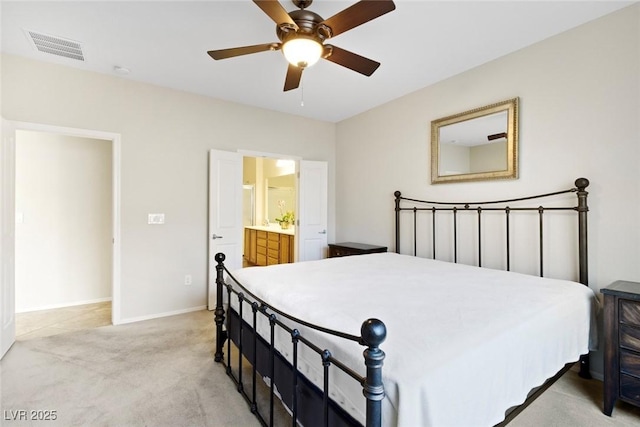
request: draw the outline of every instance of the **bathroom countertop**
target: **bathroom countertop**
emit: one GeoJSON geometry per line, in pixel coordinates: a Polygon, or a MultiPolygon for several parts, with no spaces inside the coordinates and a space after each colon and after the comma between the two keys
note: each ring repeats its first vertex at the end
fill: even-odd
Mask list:
{"type": "Polygon", "coordinates": [[[290,235],[295,235],[295,226],[291,226],[287,229],[286,230],[281,228],[279,224],[272,224],[274,225],[264,226],[245,226],[245,228],[249,229],[253,229],[263,231],[273,232],[290,235]]]}

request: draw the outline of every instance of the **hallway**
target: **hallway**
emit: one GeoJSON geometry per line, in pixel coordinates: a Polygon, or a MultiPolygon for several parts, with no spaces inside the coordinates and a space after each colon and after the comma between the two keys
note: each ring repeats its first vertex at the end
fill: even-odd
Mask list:
{"type": "Polygon", "coordinates": [[[111,325],[111,301],[105,302],[67,307],[62,308],[21,313],[16,313],[16,340],[25,340],[61,334],[73,331],[96,328],[103,326],[111,325]]]}

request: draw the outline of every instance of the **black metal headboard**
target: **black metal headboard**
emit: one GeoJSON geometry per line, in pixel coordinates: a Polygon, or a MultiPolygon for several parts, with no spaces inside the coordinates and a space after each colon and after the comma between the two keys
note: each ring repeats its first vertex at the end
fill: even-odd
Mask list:
{"type": "Polygon", "coordinates": [[[478,266],[482,266],[482,225],[481,218],[483,212],[494,211],[502,211],[504,215],[504,222],[506,229],[506,270],[511,269],[510,213],[516,211],[537,211],[539,218],[539,275],[543,276],[543,243],[544,239],[543,226],[543,214],[547,211],[575,211],[578,215],[578,248],[579,282],[588,286],[587,214],[588,210],[586,188],[589,184],[589,180],[585,178],[578,178],[575,182],[575,188],[543,194],[519,198],[484,202],[447,202],[420,200],[402,197],[400,191],[395,191],[395,252],[400,253],[400,234],[401,212],[406,211],[412,212],[413,225],[414,255],[417,255],[417,243],[418,237],[416,224],[418,213],[422,212],[431,213],[432,237],[432,257],[436,258],[436,212],[450,212],[453,216],[453,254],[454,262],[458,262],[458,214],[462,212],[476,212],[477,218],[478,245],[477,252],[478,266]],[[509,203],[519,202],[540,199],[572,192],[577,194],[577,206],[563,207],[545,207],[541,206],[529,207],[510,207],[509,203]]]}

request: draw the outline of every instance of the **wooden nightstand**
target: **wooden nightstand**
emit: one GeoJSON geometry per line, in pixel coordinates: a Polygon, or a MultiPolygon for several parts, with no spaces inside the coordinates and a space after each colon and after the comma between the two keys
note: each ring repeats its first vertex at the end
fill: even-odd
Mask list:
{"type": "Polygon", "coordinates": [[[387,252],[387,247],[351,242],[346,242],[342,243],[329,244],[329,257],[339,257],[353,255],[357,255],[374,253],[387,252]]]}
{"type": "Polygon", "coordinates": [[[625,281],[617,281],[600,291],[604,294],[604,338],[605,342],[604,365],[604,413],[610,416],[617,400],[618,399],[640,407],[640,283],[625,281]]]}

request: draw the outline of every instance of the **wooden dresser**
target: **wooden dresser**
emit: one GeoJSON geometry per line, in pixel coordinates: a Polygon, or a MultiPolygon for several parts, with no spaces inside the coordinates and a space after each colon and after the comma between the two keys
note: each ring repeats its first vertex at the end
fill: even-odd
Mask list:
{"type": "Polygon", "coordinates": [[[600,291],[604,296],[604,336],[605,345],[604,364],[604,414],[611,415],[617,399],[640,407],[640,283],[625,281],[617,281],[600,291]]]}
{"type": "Polygon", "coordinates": [[[365,254],[374,253],[386,252],[388,247],[360,243],[350,242],[341,243],[329,244],[329,258],[345,256],[365,254]]]}
{"type": "Polygon", "coordinates": [[[256,265],[263,266],[275,264],[290,263],[294,261],[294,235],[291,233],[279,232],[275,230],[269,230],[264,227],[245,227],[244,257],[250,263],[256,265]]]}

